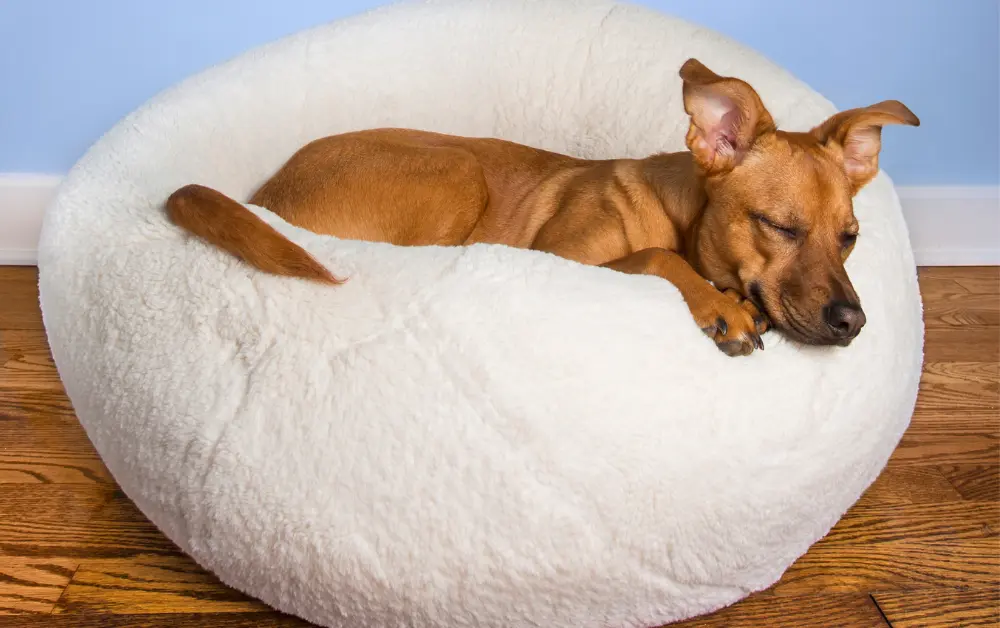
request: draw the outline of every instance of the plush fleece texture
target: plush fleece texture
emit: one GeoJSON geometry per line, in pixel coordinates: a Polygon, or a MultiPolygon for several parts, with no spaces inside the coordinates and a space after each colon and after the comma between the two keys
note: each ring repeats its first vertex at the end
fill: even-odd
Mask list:
{"type": "Polygon", "coordinates": [[[162,203],[174,188],[197,181],[244,200],[303,143],[329,134],[376,126],[413,127],[473,136],[497,136],[583,157],[620,157],[682,149],[686,125],[677,70],[688,56],[753,83],[783,129],[806,129],[835,111],[830,103],[756,53],[711,32],[651,11],[604,1],[453,0],[395,6],[297,34],[204,72],[163,93],[116,125],[72,170],[45,219],[39,264],[41,303],[55,361],[82,424],[124,492],[183,550],[230,585],[287,612],[336,628],[387,627],[648,627],[718,609],[770,584],[832,526],[877,476],[907,426],[915,401],[922,350],[921,309],[911,248],[892,183],[883,172],[855,200],[862,235],[848,267],[869,318],[867,328],[850,348],[805,348],[768,332],[765,352],[728,359],[696,328],[676,288],[661,279],[578,265],[551,255],[496,246],[407,248],[316,236],[254,209],[349,282],[336,288],[265,275],[183,233],[166,221],[162,203]]]}

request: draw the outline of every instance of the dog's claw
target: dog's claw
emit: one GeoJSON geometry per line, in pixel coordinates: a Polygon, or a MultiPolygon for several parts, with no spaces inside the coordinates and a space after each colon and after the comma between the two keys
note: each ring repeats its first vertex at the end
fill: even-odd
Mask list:
{"type": "Polygon", "coordinates": [[[721,316],[717,318],[716,327],[721,335],[726,335],[728,332],[728,325],[725,319],[721,316]]]}
{"type": "Polygon", "coordinates": [[[750,355],[756,350],[765,348],[760,335],[767,329],[767,317],[751,306],[748,300],[735,298],[732,292],[724,292],[719,295],[724,297],[720,302],[711,304],[714,311],[705,312],[706,316],[696,315],[695,319],[702,323],[701,331],[714,340],[717,348],[730,357],[750,355]]]}

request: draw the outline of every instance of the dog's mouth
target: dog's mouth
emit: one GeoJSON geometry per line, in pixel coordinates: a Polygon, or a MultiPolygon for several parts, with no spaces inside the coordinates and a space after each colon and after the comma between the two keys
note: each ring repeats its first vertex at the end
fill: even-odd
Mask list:
{"type": "Polygon", "coordinates": [[[851,344],[853,338],[834,338],[824,332],[816,331],[809,322],[809,318],[802,309],[798,307],[783,294],[777,296],[776,303],[769,304],[759,283],[755,281],[748,285],[748,298],[768,319],[772,327],[791,339],[802,344],[821,346],[835,345],[845,347],[851,344]],[[774,312],[778,312],[781,316],[776,316],[774,312]]]}
{"type": "Polygon", "coordinates": [[[759,282],[754,281],[749,284],[748,297],[752,303],[756,306],[758,310],[767,316],[774,325],[775,319],[765,302],[759,282]]]}

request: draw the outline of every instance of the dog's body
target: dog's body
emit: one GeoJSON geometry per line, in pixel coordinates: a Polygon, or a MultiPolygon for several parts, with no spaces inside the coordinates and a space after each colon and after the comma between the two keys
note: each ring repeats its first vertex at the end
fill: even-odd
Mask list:
{"type": "MultiPolygon", "coordinates": [[[[685,108],[692,119],[687,141],[690,152],[656,155],[644,159],[584,160],[495,139],[458,137],[405,129],[376,129],[323,138],[303,147],[249,200],[295,225],[321,234],[404,245],[464,245],[481,242],[542,250],[586,264],[601,265],[624,272],[658,275],[676,284],[699,326],[729,355],[747,354],[763,346],[760,335],[771,323],[802,342],[847,344],[860,331],[865,319],[843,267],[857,233],[850,197],[876,174],[881,124],[918,122],[910,111],[894,101],[839,114],[809,134],[778,132],[756,93],[742,80],[719,77],[693,59],[683,66],[685,108]]],[[[166,206],[174,222],[265,271],[333,283],[339,282],[324,267],[236,202],[206,187],[188,186],[173,193],[166,206]]]]}

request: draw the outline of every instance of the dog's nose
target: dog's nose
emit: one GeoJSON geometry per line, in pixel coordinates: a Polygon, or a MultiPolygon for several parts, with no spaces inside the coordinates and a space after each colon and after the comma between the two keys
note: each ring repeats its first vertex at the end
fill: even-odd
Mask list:
{"type": "Polygon", "coordinates": [[[824,308],[824,319],[834,337],[841,339],[852,339],[858,335],[866,322],[865,314],[859,305],[843,301],[833,301],[824,308]]]}

